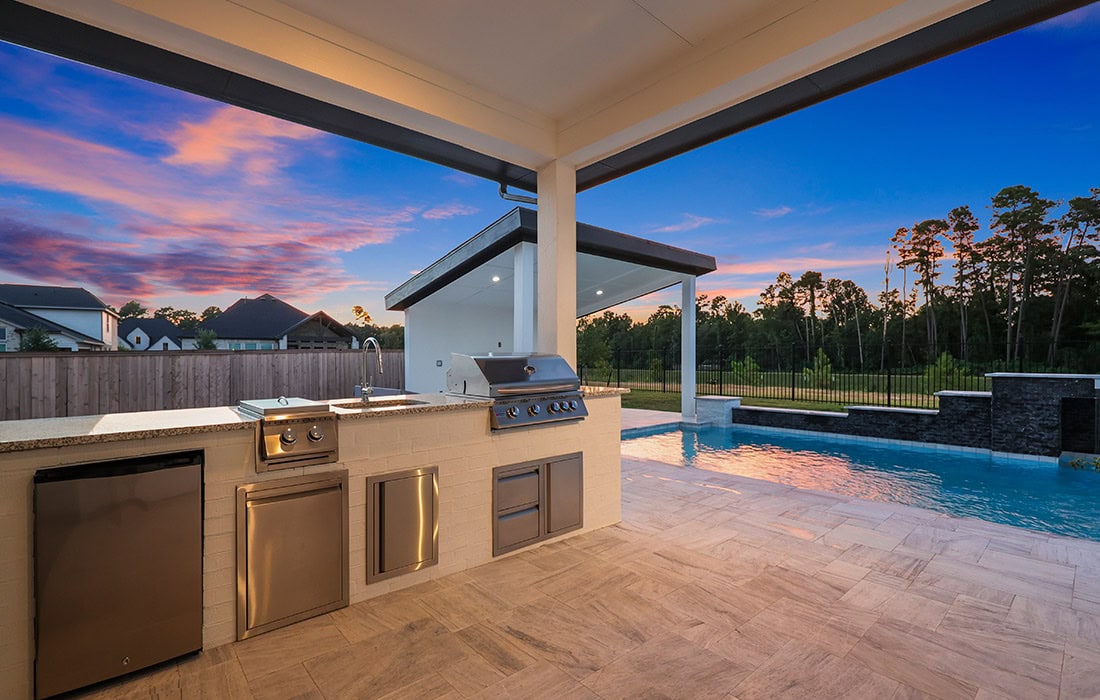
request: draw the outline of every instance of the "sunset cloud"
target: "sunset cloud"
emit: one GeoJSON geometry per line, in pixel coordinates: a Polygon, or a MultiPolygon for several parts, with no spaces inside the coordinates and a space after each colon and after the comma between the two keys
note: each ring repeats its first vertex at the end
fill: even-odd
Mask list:
{"type": "Polygon", "coordinates": [[[781,272],[785,271],[795,275],[807,270],[819,271],[856,269],[884,265],[883,257],[869,258],[782,257],[752,261],[736,262],[719,264],[716,271],[717,275],[739,275],[746,276],[777,275],[781,272]]]}
{"type": "Polygon", "coordinates": [[[653,229],[652,232],[657,233],[670,233],[691,231],[715,223],[720,223],[724,220],[714,218],[685,213],[680,222],[653,229]]]}
{"type": "Polygon", "coordinates": [[[421,214],[422,218],[429,220],[445,220],[460,216],[466,216],[479,213],[479,209],[470,205],[459,203],[451,203],[444,205],[436,206],[429,209],[421,214]]]}
{"type": "Polygon", "coordinates": [[[287,161],[286,147],[288,142],[313,139],[323,136],[323,132],[303,126],[225,104],[217,109],[204,121],[181,123],[175,131],[168,134],[164,139],[174,150],[172,154],[164,158],[164,162],[174,165],[191,166],[216,171],[232,166],[244,173],[250,182],[263,184],[287,161]]]}
{"type": "Polygon", "coordinates": [[[754,215],[761,218],[768,219],[780,218],[789,214],[794,210],[788,206],[781,206],[774,208],[764,208],[753,211],[754,215]]]}

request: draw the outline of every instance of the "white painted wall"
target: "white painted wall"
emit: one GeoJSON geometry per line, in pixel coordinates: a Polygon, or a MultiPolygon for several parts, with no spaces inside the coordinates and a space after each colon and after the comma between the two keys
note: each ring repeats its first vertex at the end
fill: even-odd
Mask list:
{"type": "Polygon", "coordinates": [[[42,317],[101,341],[109,343],[104,337],[104,330],[105,322],[103,317],[110,315],[105,311],[87,310],[51,309],[33,308],[28,311],[42,317]]]}
{"type": "Polygon", "coordinates": [[[434,393],[446,390],[446,372],[449,367],[451,352],[466,354],[510,353],[513,347],[513,316],[511,308],[478,307],[452,304],[437,300],[435,295],[419,302],[405,312],[405,381],[407,390],[419,393],[434,393]]]}

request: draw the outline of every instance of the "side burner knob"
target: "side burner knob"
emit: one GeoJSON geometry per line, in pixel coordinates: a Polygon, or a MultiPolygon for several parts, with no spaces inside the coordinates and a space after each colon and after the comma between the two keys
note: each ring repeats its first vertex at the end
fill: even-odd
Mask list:
{"type": "Polygon", "coordinates": [[[325,438],[325,434],[322,429],[315,425],[314,424],[308,432],[307,436],[310,441],[315,442],[320,442],[325,438]]]}
{"type": "Polygon", "coordinates": [[[285,445],[292,445],[297,442],[297,437],[293,429],[294,428],[286,428],[280,435],[280,442],[285,445]]]}

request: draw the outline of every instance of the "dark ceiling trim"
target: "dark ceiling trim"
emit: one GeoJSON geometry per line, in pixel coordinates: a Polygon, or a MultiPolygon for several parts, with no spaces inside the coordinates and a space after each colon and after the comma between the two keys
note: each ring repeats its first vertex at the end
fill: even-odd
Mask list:
{"type": "MultiPolygon", "coordinates": [[[[403,311],[521,242],[537,242],[537,212],[528,208],[516,207],[385,296],[385,307],[391,311],[403,311]]],[[[579,222],[577,226],[577,252],[695,276],[706,274],[716,269],[715,257],[579,222]]]]}
{"type": "Polygon", "coordinates": [[[533,171],[480,153],[465,147],[220,68],[132,39],[12,0],[0,0],[0,39],[52,54],[273,116],[414,157],[531,192],[536,190],[537,174],[533,171]]]}
{"type": "Polygon", "coordinates": [[[1089,4],[1094,0],[989,0],[983,4],[751,99],[685,125],[580,169],[577,174],[577,191],[582,191],[777,118],[950,54],[1089,4]]]}

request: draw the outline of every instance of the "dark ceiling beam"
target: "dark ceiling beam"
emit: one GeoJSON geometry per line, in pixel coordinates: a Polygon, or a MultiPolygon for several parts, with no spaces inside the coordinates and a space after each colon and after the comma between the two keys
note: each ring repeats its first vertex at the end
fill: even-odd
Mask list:
{"type": "Polygon", "coordinates": [[[670,131],[580,169],[577,174],[577,190],[582,191],[858,88],[986,41],[1092,3],[1094,0],[989,0],[980,5],[780,87],[670,131]]]}

